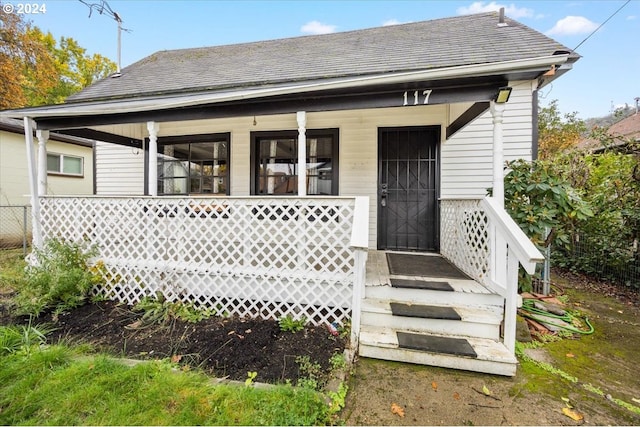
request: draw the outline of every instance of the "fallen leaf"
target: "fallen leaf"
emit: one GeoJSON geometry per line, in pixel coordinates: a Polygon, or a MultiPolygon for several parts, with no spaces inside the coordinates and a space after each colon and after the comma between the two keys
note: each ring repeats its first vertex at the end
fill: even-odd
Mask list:
{"type": "Polygon", "coordinates": [[[492,393],[491,392],[486,386],[485,384],[482,389],[482,391],[485,395],[490,396],[491,396],[492,393]]]}
{"type": "Polygon", "coordinates": [[[632,398],[631,400],[636,403],[640,404],[640,399],[632,398]]]}
{"type": "Polygon", "coordinates": [[[403,417],[405,416],[404,409],[395,403],[392,403],[391,408],[391,412],[401,417],[403,417]]]}
{"type": "Polygon", "coordinates": [[[233,331],[228,332],[227,336],[228,335],[232,335],[236,333],[236,332],[232,330],[233,331]]]}
{"type": "Polygon", "coordinates": [[[623,311],[621,310],[616,311],[620,314],[623,314],[623,311]]]}
{"type": "Polygon", "coordinates": [[[567,353],[566,356],[568,358],[575,358],[575,355],[571,353],[567,353]]]}
{"type": "Polygon", "coordinates": [[[434,391],[438,391],[437,390],[438,387],[437,382],[433,381],[435,382],[431,382],[433,383],[431,384],[434,391]]]}
{"type": "Polygon", "coordinates": [[[454,392],[453,394],[453,398],[456,400],[460,400],[460,396],[458,392],[454,392]]]}
{"type": "Polygon", "coordinates": [[[584,419],[584,416],[575,410],[568,407],[564,407],[561,412],[566,416],[574,420],[575,421],[580,421],[584,419]]]}
{"type": "Polygon", "coordinates": [[[171,363],[179,363],[181,361],[182,357],[182,355],[173,355],[171,358],[171,363]]]}
{"type": "Polygon", "coordinates": [[[246,331],[245,329],[245,333],[248,334],[252,332],[252,330],[251,329],[247,329],[246,331]]]}

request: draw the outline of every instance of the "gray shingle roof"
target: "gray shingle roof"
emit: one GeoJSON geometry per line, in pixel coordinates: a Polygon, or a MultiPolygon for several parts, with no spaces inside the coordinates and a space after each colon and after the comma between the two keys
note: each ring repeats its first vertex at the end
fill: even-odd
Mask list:
{"type": "Polygon", "coordinates": [[[352,76],[432,69],[524,59],[551,55],[558,50],[570,51],[567,47],[516,21],[506,18],[507,26],[498,26],[498,14],[494,12],[316,36],[308,36],[221,46],[163,51],[155,53],[123,69],[121,77],[104,79],[69,98],[66,102],[72,102],[223,89],[234,87],[244,87],[352,76]]]}

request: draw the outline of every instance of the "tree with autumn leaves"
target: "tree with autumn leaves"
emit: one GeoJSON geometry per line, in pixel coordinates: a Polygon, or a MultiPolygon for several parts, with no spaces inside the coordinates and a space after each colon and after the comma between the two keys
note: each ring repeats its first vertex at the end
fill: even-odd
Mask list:
{"type": "Polygon", "coordinates": [[[0,12],[0,109],[6,109],[62,103],[65,98],[98,80],[107,76],[116,70],[116,63],[99,54],[89,55],[73,38],[61,37],[58,42],[51,33],[45,33],[24,20],[21,15],[0,12]]]}

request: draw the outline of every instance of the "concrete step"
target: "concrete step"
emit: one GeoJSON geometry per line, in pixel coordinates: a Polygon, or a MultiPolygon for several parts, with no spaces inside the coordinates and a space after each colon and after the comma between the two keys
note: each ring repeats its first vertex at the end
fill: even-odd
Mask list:
{"type": "MultiPolygon", "coordinates": [[[[400,329],[424,333],[443,334],[467,337],[477,337],[498,340],[502,318],[502,308],[495,306],[475,307],[459,306],[453,307],[462,320],[424,318],[393,315],[391,308],[392,301],[368,298],[363,300],[361,321],[363,325],[369,325],[374,327],[400,329]]],[[[443,306],[440,304],[428,304],[432,306],[443,306]]]]}
{"type": "MultiPolygon", "coordinates": [[[[506,349],[502,343],[487,338],[467,338],[468,342],[478,356],[474,357],[403,348],[398,345],[397,331],[411,333],[413,331],[386,327],[376,327],[364,324],[361,329],[359,347],[359,357],[365,357],[457,369],[507,376],[515,376],[518,361],[514,355],[506,349]]],[[[434,335],[442,337],[447,337],[447,335],[434,335]]]]}

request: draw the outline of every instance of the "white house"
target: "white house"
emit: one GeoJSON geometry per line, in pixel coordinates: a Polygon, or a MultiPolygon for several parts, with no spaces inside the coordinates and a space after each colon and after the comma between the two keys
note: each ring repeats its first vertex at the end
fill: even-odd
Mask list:
{"type": "MultiPolygon", "coordinates": [[[[513,375],[518,264],[531,271],[541,256],[502,208],[504,161],[536,155],[537,90],[570,69],[579,56],[550,38],[495,12],[340,33],[233,45],[157,52],[71,97],[62,105],[3,112],[4,116],[23,118],[29,127],[101,140],[114,145],[97,147],[98,193],[110,196],[87,198],[43,197],[44,189],[32,182],[32,193],[39,201],[37,240],[53,236],[88,240],[99,246],[109,284],[99,292],[129,303],[160,290],[168,297],[223,309],[233,314],[276,318],[289,314],[304,315],[314,323],[350,322],[354,347],[361,355],[513,375]],[[116,173],[119,161],[133,164],[116,173]],[[494,198],[484,197],[492,186],[494,198]]],[[[27,146],[34,149],[27,129],[27,146]]]]}
{"type": "MultiPolygon", "coordinates": [[[[28,172],[28,166],[25,160],[26,152],[23,121],[2,118],[0,124],[0,247],[11,247],[22,242],[22,235],[26,227],[27,234],[31,232],[30,215],[25,222],[24,213],[30,204],[30,194],[28,172]]],[[[47,195],[94,195],[93,161],[93,141],[65,135],[52,134],[48,142],[46,156],[48,182],[47,195]]]]}

